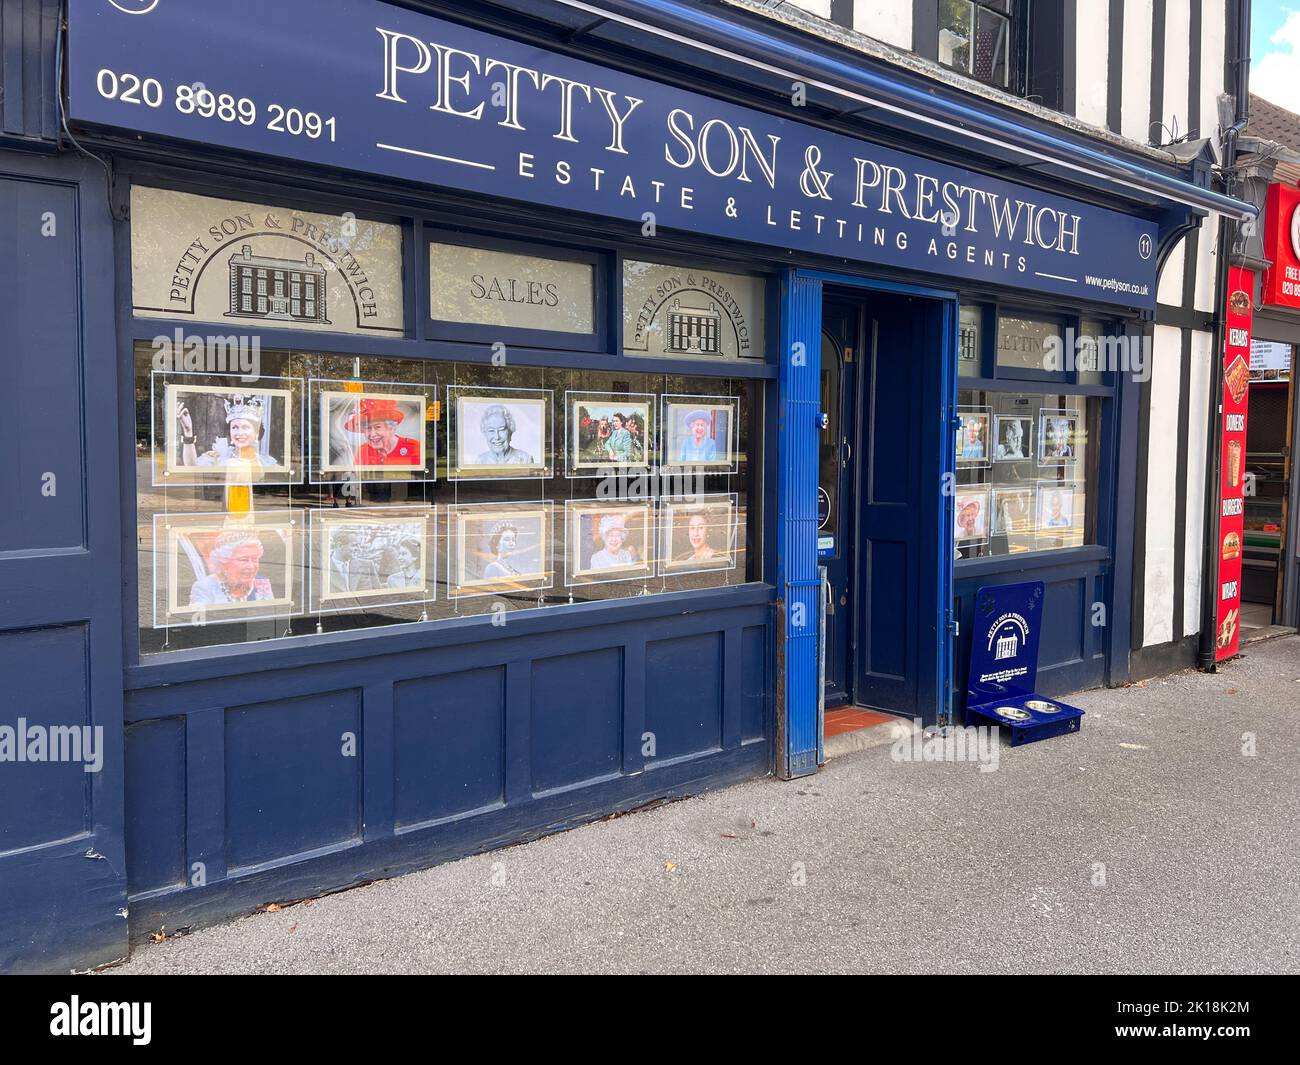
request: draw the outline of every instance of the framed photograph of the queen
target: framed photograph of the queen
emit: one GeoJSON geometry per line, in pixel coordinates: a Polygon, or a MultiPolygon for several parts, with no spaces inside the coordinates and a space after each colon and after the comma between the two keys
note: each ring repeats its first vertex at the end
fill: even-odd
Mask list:
{"type": "Polygon", "coordinates": [[[549,503],[460,504],[449,508],[448,594],[453,600],[478,596],[534,593],[552,587],[551,540],[553,505],[549,503]]]}
{"type": "Polygon", "coordinates": [[[433,602],[436,596],[435,508],[430,506],[311,510],[310,610],[314,613],[330,613],[433,602]]]}
{"type": "Polygon", "coordinates": [[[623,394],[588,392],[566,392],[565,397],[567,426],[566,441],[567,471],[569,477],[597,477],[612,473],[648,471],[652,465],[655,439],[654,396],[649,394],[623,394]]]}
{"type": "Polygon", "coordinates": [[[301,478],[301,472],[294,467],[299,455],[292,383],[289,379],[261,378],[250,385],[234,374],[225,382],[220,375],[179,375],[161,371],[153,373],[155,398],[153,437],[156,452],[161,428],[163,459],[161,477],[155,476],[155,486],[177,486],[221,483],[232,484],[285,483],[301,478]]]}
{"type": "Polygon", "coordinates": [[[368,482],[397,480],[432,481],[436,475],[436,388],[420,384],[329,380],[309,380],[308,395],[317,420],[310,435],[309,465],[312,483],[368,482]]]}
{"type": "Polygon", "coordinates": [[[661,575],[676,575],[734,569],[737,564],[737,496],[733,493],[662,500],[661,505],[662,544],[660,570],[661,575]]]}
{"type": "Polygon", "coordinates": [[[288,617],[301,612],[298,516],[288,511],[247,514],[160,514],[153,517],[154,628],[200,624],[288,617]]]}
{"type": "Polygon", "coordinates": [[[1071,409],[1051,409],[1043,408],[1039,415],[1038,466],[1043,467],[1071,465],[1082,456],[1086,438],[1080,411],[1071,409]]]}
{"type": "Polygon", "coordinates": [[[1084,541],[1084,520],[1086,509],[1086,495],[1081,485],[1075,482],[1051,481],[1039,481],[1037,487],[1037,531],[1036,546],[1040,549],[1046,549],[1081,546],[1084,541]]]}
{"type": "Polygon", "coordinates": [[[735,472],[738,464],[737,443],[737,429],[739,402],[735,397],[714,396],[664,395],[663,400],[663,465],[672,468],[687,468],[700,471],[735,472]]]}
{"type": "Polygon", "coordinates": [[[954,530],[955,542],[958,548],[979,546],[989,542],[991,495],[989,488],[980,486],[959,486],[955,492],[954,502],[955,524],[954,530]]]}
{"type": "Polygon", "coordinates": [[[978,468],[990,466],[992,411],[987,407],[958,407],[959,428],[956,435],[956,465],[960,468],[978,468]]]}
{"type": "Polygon", "coordinates": [[[648,578],[654,574],[654,512],[652,503],[592,501],[567,501],[565,505],[566,545],[566,585],[613,582],[648,578]]]}
{"type": "Polygon", "coordinates": [[[451,415],[450,431],[449,479],[456,480],[546,478],[553,474],[551,450],[551,390],[537,389],[491,388],[453,385],[447,387],[447,404],[451,415]]]}
{"type": "Polygon", "coordinates": [[[1031,460],[1034,455],[1032,444],[1032,421],[1031,417],[1006,414],[994,415],[995,437],[993,460],[998,463],[1031,460]]]}

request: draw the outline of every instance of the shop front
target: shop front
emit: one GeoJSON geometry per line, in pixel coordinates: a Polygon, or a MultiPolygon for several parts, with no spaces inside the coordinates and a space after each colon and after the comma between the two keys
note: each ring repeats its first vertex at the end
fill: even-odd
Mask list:
{"type": "Polygon", "coordinates": [[[1262,272],[1249,364],[1248,391],[1249,416],[1244,469],[1252,479],[1252,496],[1246,500],[1244,517],[1242,595],[1242,627],[1244,636],[1277,626],[1294,628],[1300,625],[1300,546],[1296,525],[1300,471],[1294,457],[1300,408],[1296,401],[1294,378],[1297,346],[1300,342],[1300,189],[1276,181],[1268,187],[1264,205],[1263,242],[1268,268],[1262,272]]]}
{"type": "Polygon", "coordinates": [[[534,837],[613,812],[759,775],[803,776],[820,763],[819,704],[846,703],[933,722],[958,720],[979,587],[1031,578],[1047,583],[1039,679],[1048,694],[1124,680],[1127,673],[1137,406],[1161,257],[1208,209],[1237,210],[1172,167],[1114,154],[989,113],[748,29],[700,72],[718,17],[675,5],[609,4],[617,19],[593,21],[584,4],[425,5],[70,1],[67,34],[32,33],[30,70],[60,70],[67,95],[56,111],[53,76],[0,157],[10,258],[2,292],[12,312],[19,431],[37,440],[56,410],[77,410],[79,432],[23,454],[19,475],[50,486],[38,521],[20,508],[4,517],[0,651],[29,725],[103,727],[102,766],[23,764],[0,799],[0,922],[23,929],[0,968],[50,968],[117,957],[137,938],[534,837]],[[807,96],[794,107],[770,92],[789,72],[747,55],[749,48],[797,67],[807,96]],[[873,92],[871,124],[846,113],[846,98],[873,92]],[[1035,158],[1032,184],[1007,178],[1035,158]]]}

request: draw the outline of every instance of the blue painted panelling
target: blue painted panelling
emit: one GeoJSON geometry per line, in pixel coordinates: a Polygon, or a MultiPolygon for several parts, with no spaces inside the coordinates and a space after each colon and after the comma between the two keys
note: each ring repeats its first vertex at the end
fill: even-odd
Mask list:
{"type": "Polygon", "coordinates": [[[1049,624],[1045,624],[1040,643],[1040,667],[1050,668],[1054,666],[1077,662],[1085,658],[1090,650],[1091,627],[1085,628],[1090,580],[1085,577],[1060,581],[1048,581],[1045,586],[1044,617],[1051,619],[1049,624]]]}
{"type": "Polygon", "coordinates": [[[10,504],[0,508],[0,552],[84,546],[83,510],[84,484],[82,430],[75,415],[81,404],[80,320],[75,313],[58,313],[42,295],[52,287],[65,286],[76,292],[75,238],[77,222],[77,193],[74,188],[41,182],[0,180],[0,264],[0,292],[29,295],[6,303],[3,309],[4,356],[0,360],[0,394],[23,401],[9,403],[5,416],[5,461],[0,464],[0,498],[10,504]],[[60,226],[68,239],[58,240],[60,226]],[[53,227],[54,237],[42,236],[53,227]]]}
{"type": "Polygon", "coordinates": [[[16,138],[54,142],[57,137],[56,94],[56,41],[60,32],[60,0],[5,0],[0,6],[0,131],[16,138]]]}
{"type": "Polygon", "coordinates": [[[225,727],[226,777],[227,861],[233,867],[259,864],[355,839],[360,833],[361,701],[358,689],[245,706],[227,710],[225,727]],[[345,753],[346,734],[353,736],[351,756],[345,753]]]}
{"type": "Polygon", "coordinates": [[[405,681],[394,686],[395,816],[398,827],[450,816],[504,801],[505,667],[491,667],[405,681]]]}
{"type": "MultiPolygon", "coordinates": [[[[86,637],[84,626],[70,626],[0,634],[0,672],[6,691],[0,722],[16,730],[21,720],[29,727],[44,730],[54,726],[79,727],[88,724],[86,637]]],[[[90,827],[88,806],[93,775],[85,772],[84,764],[71,762],[15,761],[0,763],[0,853],[81,834],[90,827]]]]}
{"type": "Polygon", "coordinates": [[[863,672],[874,681],[908,681],[912,668],[908,636],[914,629],[916,604],[914,598],[916,561],[911,558],[908,543],[881,540],[860,546],[869,608],[864,620],[863,672]]]}
{"type": "Polygon", "coordinates": [[[722,640],[717,632],[647,643],[646,650],[646,730],[654,734],[656,747],[655,761],[663,761],[689,754],[720,748],[722,732],[722,640]]]}
{"type": "Polygon", "coordinates": [[[743,690],[741,733],[743,741],[747,742],[761,739],[768,735],[768,675],[769,671],[767,629],[757,626],[744,628],[741,639],[742,661],[740,682],[743,690]]]}
{"type": "Polygon", "coordinates": [[[182,883],[185,879],[186,857],[186,768],[185,718],[177,717],[141,723],[127,727],[125,736],[126,768],[125,788],[127,873],[130,892],[136,893],[182,883]]]}
{"type": "Polygon", "coordinates": [[[531,771],[533,791],[539,792],[614,773],[620,769],[622,754],[623,696],[622,650],[610,648],[599,651],[538,660],[532,663],[531,771]]]}

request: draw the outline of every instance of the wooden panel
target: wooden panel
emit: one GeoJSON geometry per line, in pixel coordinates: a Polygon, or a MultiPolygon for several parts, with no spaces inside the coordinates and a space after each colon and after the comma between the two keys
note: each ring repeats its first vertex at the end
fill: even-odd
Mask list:
{"type": "Polygon", "coordinates": [[[186,855],[186,769],[185,720],[179,717],[148,722],[128,727],[125,734],[126,756],[125,770],[126,844],[128,891],[133,894],[182,883],[185,879],[186,855]]]}
{"type": "Polygon", "coordinates": [[[0,392],[10,399],[5,415],[5,461],[0,464],[0,497],[14,505],[0,507],[0,552],[84,546],[83,510],[84,484],[82,428],[76,414],[82,401],[80,323],[77,313],[62,313],[46,299],[47,285],[76,293],[77,279],[74,241],[77,223],[77,190],[66,186],[30,181],[0,181],[0,247],[11,250],[0,256],[0,292],[16,294],[4,307],[4,358],[0,360],[0,392]]]}
{"type": "Polygon", "coordinates": [[[622,657],[620,649],[611,648],[600,651],[542,659],[532,663],[531,767],[533,791],[540,792],[611,774],[620,768],[622,752],[623,698],[622,657]]]}
{"type": "Polygon", "coordinates": [[[717,748],[721,745],[722,711],[722,634],[708,633],[650,643],[646,647],[646,730],[654,734],[657,762],[717,748]]]}
{"type": "Polygon", "coordinates": [[[361,725],[359,690],[352,690],[228,709],[225,724],[226,775],[227,862],[233,867],[253,865],[314,850],[358,837],[360,831],[361,725]],[[352,737],[352,754],[345,753],[346,733],[352,737]]]}
{"type": "Polygon", "coordinates": [[[744,742],[759,740],[768,735],[769,709],[768,689],[769,669],[767,630],[760,626],[751,626],[743,629],[741,636],[741,667],[739,680],[743,691],[742,706],[741,737],[744,742]]]}
{"type": "MultiPolygon", "coordinates": [[[[6,687],[5,708],[0,723],[14,730],[15,744],[26,747],[18,730],[20,723],[40,737],[56,726],[79,728],[89,724],[85,627],[71,626],[0,634],[0,673],[6,687]]],[[[0,801],[0,853],[71,837],[88,831],[92,816],[89,806],[91,776],[82,762],[51,762],[43,760],[0,762],[0,798],[21,797],[21,801],[0,801]]]]}
{"type": "Polygon", "coordinates": [[[504,801],[505,669],[497,666],[402,682],[394,687],[395,817],[398,827],[458,814],[504,801]]]}

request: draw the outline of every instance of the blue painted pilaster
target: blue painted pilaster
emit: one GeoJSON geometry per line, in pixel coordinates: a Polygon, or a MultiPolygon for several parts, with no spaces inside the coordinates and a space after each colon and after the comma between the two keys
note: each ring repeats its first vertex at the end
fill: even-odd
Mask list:
{"type": "Polygon", "coordinates": [[[822,284],[820,280],[790,270],[783,275],[781,298],[777,532],[778,558],[778,771],[785,779],[815,773],[818,759],[819,611],[821,607],[817,557],[817,499],[820,434],[820,352],[822,284]]]}

